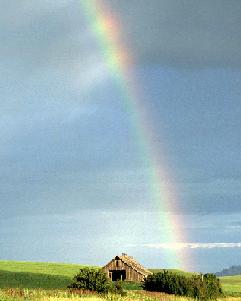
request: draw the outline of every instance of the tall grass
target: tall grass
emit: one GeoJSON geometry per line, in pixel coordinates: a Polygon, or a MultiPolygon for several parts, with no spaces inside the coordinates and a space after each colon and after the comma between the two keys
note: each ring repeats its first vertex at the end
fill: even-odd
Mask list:
{"type": "MultiPolygon", "coordinates": [[[[68,290],[46,290],[12,289],[0,289],[0,300],[3,301],[67,301],[193,301],[193,298],[182,297],[160,293],[140,291],[139,292],[133,291],[129,291],[127,295],[123,297],[119,295],[114,294],[110,294],[103,296],[97,294],[92,292],[80,291],[75,292],[68,290]]],[[[218,301],[241,301],[241,297],[227,297],[225,298],[219,298],[218,301]]]]}
{"type": "Polygon", "coordinates": [[[70,291],[58,290],[54,291],[38,290],[33,290],[9,289],[7,290],[0,290],[0,300],[3,301],[26,301],[24,300],[33,301],[86,301],[133,301],[179,301],[188,301],[192,299],[167,295],[159,293],[147,293],[139,294],[141,293],[129,292],[125,297],[115,294],[110,294],[101,296],[94,293],[88,292],[82,292],[75,293],[70,291]]]}

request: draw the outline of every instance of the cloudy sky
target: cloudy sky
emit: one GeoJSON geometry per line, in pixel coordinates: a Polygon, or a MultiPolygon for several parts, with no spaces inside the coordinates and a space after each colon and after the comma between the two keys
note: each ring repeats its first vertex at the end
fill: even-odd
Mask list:
{"type": "Polygon", "coordinates": [[[175,205],[169,207],[170,222],[179,219],[185,222],[176,225],[181,233],[185,233],[185,240],[172,245],[162,240],[169,226],[163,223],[165,196],[160,198],[161,206],[156,206],[152,199],[152,187],[166,184],[150,182],[149,171],[137,133],[138,129],[133,126],[133,112],[128,111],[115,75],[108,65],[103,47],[94,30],[84,6],[85,1],[97,4],[92,0],[28,0],[0,0],[0,69],[0,107],[1,111],[0,128],[0,259],[67,262],[102,265],[115,255],[122,252],[132,255],[147,267],[175,267],[175,262],[169,259],[181,249],[184,257],[191,258],[192,265],[185,266],[189,270],[214,272],[234,264],[241,264],[241,92],[241,32],[240,28],[241,2],[234,0],[178,0],[97,0],[103,9],[97,12],[103,16],[109,15],[115,21],[113,31],[117,34],[122,47],[132,59],[128,66],[132,78],[125,78],[128,91],[128,80],[135,81],[141,96],[141,104],[157,142],[150,145],[145,141],[150,153],[144,154],[151,159],[152,152],[165,159],[165,167],[171,176],[170,180],[176,192],[175,205]]]}

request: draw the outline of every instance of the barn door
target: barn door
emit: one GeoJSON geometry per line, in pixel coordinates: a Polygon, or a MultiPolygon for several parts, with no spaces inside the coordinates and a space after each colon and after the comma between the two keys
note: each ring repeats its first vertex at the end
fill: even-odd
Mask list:
{"type": "Polygon", "coordinates": [[[110,271],[112,272],[112,281],[122,280],[123,282],[126,278],[126,271],[124,270],[114,270],[110,271]]]}

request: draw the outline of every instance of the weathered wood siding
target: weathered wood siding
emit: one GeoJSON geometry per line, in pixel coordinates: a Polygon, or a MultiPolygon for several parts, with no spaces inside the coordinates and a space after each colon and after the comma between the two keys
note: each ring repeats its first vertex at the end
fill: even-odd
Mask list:
{"type": "Polygon", "coordinates": [[[111,278],[111,271],[118,271],[125,270],[126,272],[126,277],[125,281],[131,281],[140,282],[144,280],[145,276],[138,272],[136,270],[129,266],[121,260],[119,259],[114,259],[104,267],[103,268],[109,278],[111,278]]]}

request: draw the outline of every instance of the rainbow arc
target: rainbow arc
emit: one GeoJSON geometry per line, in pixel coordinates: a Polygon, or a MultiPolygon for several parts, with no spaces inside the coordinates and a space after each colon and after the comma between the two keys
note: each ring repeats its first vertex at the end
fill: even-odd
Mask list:
{"type": "MultiPolygon", "coordinates": [[[[121,29],[114,14],[103,0],[82,0],[81,4],[87,19],[90,29],[94,34],[99,46],[100,51],[106,64],[107,68],[116,80],[124,106],[129,115],[130,121],[141,151],[141,155],[149,171],[149,181],[151,202],[154,203],[159,215],[160,225],[160,243],[173,244],[181,243],[185,242],[185,236],[183,232],[183,222],[180,218],[180,214],[173,214],[170,212],[179,212],[178,205],[177,189],[168,169],[164,157],[160,152],[161,147],[157,144],[157,140],[154,135],[155,131],[151,126],[151,121],[147,113],[145,106],[146,101],[132,71],[132,67],[135,63],[131,56],[131,52],[123,43],[121,37],[121,29]]],[[[166,259],[166,264],[178,268],[187,268],[187,264],[181,251],[176,249],[167,251],[166,259]]]]}

